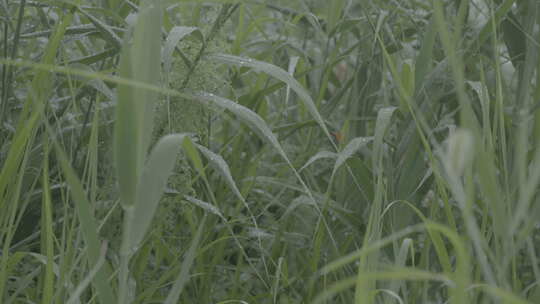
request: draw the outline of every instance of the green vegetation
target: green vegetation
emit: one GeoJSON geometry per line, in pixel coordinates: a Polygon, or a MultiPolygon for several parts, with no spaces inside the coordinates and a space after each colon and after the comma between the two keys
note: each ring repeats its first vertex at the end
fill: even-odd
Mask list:
{"type": "Polygon", "coordinates": [[[3,0],[0,7],[0,303],[280,303],[540,303],[540,106],[540,4],[533,0],[330,0],[162,0],[49,0],[43,1],[3,0]]]}

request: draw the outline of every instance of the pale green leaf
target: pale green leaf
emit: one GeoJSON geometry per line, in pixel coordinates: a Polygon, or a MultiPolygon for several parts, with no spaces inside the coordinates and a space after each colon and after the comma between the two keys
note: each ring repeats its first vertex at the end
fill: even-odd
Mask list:
{"type": "Polygon", "coordinates": [[[185,134],[173,134],[164,137],[158,141],[150,155],[143,172],[137,190],[136,202],[133,211],[133,225],[131,225],[132,231],[129,232],[130,240],[128,250],[133,250],[138,247],[149,227],[160,199],[165,189],[169,177],[174,167],[175,161],[181,148],[185,134]]]}
{"type": "Polygon", "coordinates": [[[375,133],[373,149],[373,168],[378,168],[378,164],[382,159],[382,148],[384,136],[390,124],[391,119],[394,112],[396,111],[397,107],[388,107],[379,110],[377,117],[375,128],[375,133]]]}
{"type": "Polygon", "coordinates": [[[167,73],[171,70],[172,64],[172,57],[174,50],[177,46],[180,41],[186,36],[198,30],[200,36],[202,37],[202,33],[195,27],[175,26],[170,30],[168,35],[164,46],[161,55],[164,68],[164,72],[167,73]]]}
{"type": "Polygon", "coordinates": [[[344,162],[348,159],[362,147],[366,145],[371,141],[374,139],[371,137],[358,137],[353,139],[352,139],[343,150],[338,153],[337,159],[334,166],[333,172],[333,176],[337,170],[342,166],[344,162]]]}
{"type": "Polygon", "coordinates": [[[253,68],[254,70],[261,71],[286,83],[300,98],[310,113],[317,122],[329,140],[332,141],[332,138],[328,130],[324,121],[310,95],[295,78],[286,71],[272,64],[255,60],[250,58],[246,58],[224,54],[215,54],[210,56],[210,58],[224,63],[253,68]]]}
{"type": "Polygon", "coordinates": [[[302,167],[298,170],[299,172],[303,170],[307,167],[309,166],[316,161],[322,159],[330,158],[335,159],[337,156],[337,154],[333,152],[325,151],[321,151],[311,157],[302,167]]]}

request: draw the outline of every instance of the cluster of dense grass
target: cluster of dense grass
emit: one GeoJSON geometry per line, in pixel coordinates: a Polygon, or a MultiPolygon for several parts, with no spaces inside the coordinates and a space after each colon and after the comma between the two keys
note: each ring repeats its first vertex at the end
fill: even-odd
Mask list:
{"type": "Polygon", "coordinates": [[[0,187],[0,303],[540,303],[540,205],[537,193],[540,182],[540,57],[540,5],[534,0],[373,0],[279,0],[165,1],[81,0],[7,1],[1,2],[0,187]]]}

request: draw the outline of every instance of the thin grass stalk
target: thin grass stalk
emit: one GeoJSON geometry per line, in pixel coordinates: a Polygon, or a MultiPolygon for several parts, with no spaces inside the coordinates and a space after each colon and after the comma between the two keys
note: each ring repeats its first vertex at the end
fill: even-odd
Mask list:
{"type": "Polygon", "coordinates": [[[52,203],[51,199],[49,181],[49,149],[47,136],[45,135],[43,141],[44,145],[43,172],[42,177],[43,193],[42,206],[41,247],[41,252],[45,254],[47,261],[44,274],[42,277],[43,290],[42,303],[51,303],[52,301],[55,281],[53,272],[54,256],[54,245],[53,240],[54,236],[53,227],[52,203]]]}
{"type": "MultiPolygon", "coordinates": [[[[3,83],[3,95],[1,100],[0,109],[0,123],[4,122],[4,118],[6,110],[8,107],[8,101],[12,89],[13,79],[13,73],[12,66],[4,66],[3,71],[4,82],[3,83]]],[[[21,0],[19,4],[16,27],[13,36],[13,44],[11,49],[10,58],[14,59],[16,58],[19,45],[20,38],[24,13],[26,5],[26,0],[21,0]]],[[[4,36],[5,50],[5,58],[8,58],[7,53],[8,45],[8,22],[6,19],[5,24],[4,36]]]]}

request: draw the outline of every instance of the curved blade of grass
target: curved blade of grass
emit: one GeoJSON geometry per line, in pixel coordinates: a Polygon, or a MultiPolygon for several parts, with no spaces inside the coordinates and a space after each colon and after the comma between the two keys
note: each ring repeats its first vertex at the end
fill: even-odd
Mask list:
{"type": "Polygon", "coordinates": [[[233,191],[233,192],[242,203],[247,207],[247,203],[246,203],[244,198],[238,188],[232,176],[228,165],[225,160],[220,156],[222,155],[217,154],[203,146],[199,145],[195,145],[219,170],[221,174],[225,179],[229,186],[233,191]]]}
{"type": "Polygon", "coordinates": [[[185,285],[189,280],[189,271],[195,259],[196,251],[199,246],[199,244],[206,220],[205,216],[199,225],[199,226],[194,238],[193,239],[190,247],[185,255],[182,263],[181,270],[175,282],[164,303],[167,304],[172,304],[177,303],[185,285]]]}
{"type": "Polygon", "coordinates": [[[288,134],[288,135],[293,134],[294,134],[295,131],[306,127],[317,126],[317,123],[313,120],[307,120],[309,121],[298,122],[292,123],[277,127],[273,128],[273,131],[277,133],[286,132],[287,130],[288,134]]]}
{"type": "Polygon", "coordinates": [[[101,80],[97,79],[90,80],[87,84],[96,90],[104,95],[109,100],[115,100],[115,96],[112,90],[101,80]]]}
{"type": "MultiPolygon", "coordinates": [[[[243,106],[225,98],[210,93],[200,92],[192,96],[211,108],[212,108],[212,105],[231,111],[240,118],[258,135],[272,146],[287,163],[292,169],[302,184],[303,182],[287,156],[273,132],[263,119],[254,112],[243,106]]],[[[247,204],[238,190],[232,179],[225,161],[210,151],[206,149],[206,151],[201,150],[209,156],[211,160],[217,164],[220,170],[224,170],[226,178],[231,185],[234,185],[235,194],[240,198],[247,208],[247,204]]]]}
{"type": "MultiPolygon", "coordinates": [[[[349,263],[356,261],[370,252],[378,250],[412,233],[419,232],[424,230],[437,232],[446,236],[452,244],[456,253],[456,272],[451,276],[456,285],[451,291],[452,297],[452,303],[467,303],[467,298],[466,289],[469,285],[468,272],[470,265],[469,257],[463,240],[453,231],[442,225],[428,221],[425,224],[419,224],[411,226],[396,232],[387,237],[378,240],[367,245],[324,266],[319,272],[319,276],[321,276],[338,269],[349,263]]],[[[369,275],[369,272],[360,274],[364,280],[366,275],[369,275]]],[[[353,282],[351,278],[351,284],[357,283],[353,282]]]]}
{"type": "MultiPolygon", "coordinates": [[[[451,261],[450,256],[446,248],[443,240],[440,235],[440,233],[434,230],[428,230],[428,232],[435,248],[436,253],[438,257],[443,270],[447,273],[452,273],[452,265],[451,261]]],[[[417,215],[426,225],[429,221],[427,217],[415,206],[409,202],[404,200],[402,201],[396,201],[388,205],[383,212],[381,218],[383,218],[388,211],[397,203],[403,203],[414,211],[417,215]]]]}
{"type": "Polygon", "coordinates": [[[241,119],[259,136],[270,144],[288,164],[293,171],[297,178],[313,201],[316,202],[311,192],[290,161],[278,140],[270,128],[263,119],[254,112],[243,106],[228,99],[206,92],[198,92],[192,96],[210,108],[213,106],[217,106],[219,108],[229,110],[241,119]]]}
{"type": "Polygon", "coordinates": [[[91,65],[97,62],[100,62],[117,55],[116,54],[120,51],[116,48],[108,48],[106,50],[89,55],[72,59],[67,62],[67,65],[76,64],[80,64],[91,65]]]}
{"type": "MultiPolygon", "coordinates": [[[[230,172],[229,166],[226,162],[220,155],[213,152],[205,147],[200,145],[195,145],[210,161],[213,165],[217,167],[221,174],[223,176],[235,195],[242,203],[248,212],[255,228],[255,229],[260,230],[258,225],[255,217],[252,212],[250,207],[247,203],[237,186],[230,172]]],[[[259,236],[258,239],[261,250],[263,250],[262,242],[259,236]]]]}
{"type": "MultiPolygon", "coordinates": [[[[412,281],[439,281],[451,286],[454,283],[447,277],[437,273],[411,268],[397,268],[397,267],[392,270],[386,271],[376,271],[361,274],[367,279],[372,280],[389,280],[412,281]]],[[[356,281],[354,278],[347,278],[337,282],[329,287],[323,292],[318,295],[312,303],[324,303],[338,293],[347,289],[351,288],[355,285],[356,281]]]]}
{"type": "Polygon", "coordinates": [[[391,290],[385,289],[379,289],[376,291],[383,293],[388,296],[392,299],[395,299],[397,302],[397,304],[405,304],[404,300],[395,292],[391,290]]]}
{"type": "Polygon", "coordinates": [[[107,242],[105,242],[102,244],[100,256],[97,262],[91,269],[89,273],[81,282],[75,289],[66,303],[69,304],[73,304],[80,303],[79,298],[84,291],[88,286],[98,272],[105,263],[106,260],[107,242]]]}
{"type": "Polygon", "coordinates": [[[103,38],[104,38],[115,47],[120,48],[122,45],[122,41],[110,27],[88,12],[77,5],[77,8],[80,13],[89,19],[90,22],[103,34],[103,38]]]}
{"type": "Polygon", "coordinates": [[[498,301],[502,300],[501,303],[516,304],[532,304],[533,302],[528,301],[516,295],[501,288],[492,286],[490,285],[484,284],[480,286],[480,287],[486,291],[486,293],[492,296],[493,300],[498,301]]]}
{"type": "Polygon", "coordinates": [[[161,56],[163,64],[164,72],[167,73],[171,70],[172,62],[172,57],[174,50],[179,42],[186,36],[196,31],[198,32],[202,42],[202,33],[196,27],[174,26],[170,31],[168,35],[164,46],[162,52],[161,56]]]}
{"type": "Polygon", "coordinates": [[[201,176],[205,182],[205,183],[209,183],[205,172],[205,167],[199,153],[198,152],[196,147],[191,138],[187,137],[182,141],[182,146],[188,157],[197,171],[201,176]]]}
{"type": "MultiPolygon", "coordinates": [[[[414,253],[413,240],[409,238],[405,238],[401,244],[397,257],[396,256],[395,266],[400,267],[405,267],[406,265],[407,256],[409,255],[409,251],[411,251],[411,255],[412,257],[414,253]]],[[[387,288],[391,291],[396,294],[398,294],[400,287],[404,284],[400,281],[395,280],[391,282],[389,287],[387,288]]]]}
{"type": "Polygon", "coordinates": [[[261,71],[286,83],[300,98],[310,113],[317,122],[329,140],[333,142],[330,134],[323,119],[318,110],[313,100],[309,94],[295,78],[286,71],[274,65],[249,58],[245,58],[226,54],[212,54],[210,58],[224,63],[253,68],[254,70],[261,71]]]}
{"type": "Polygon", "coordinates": [[[335,164],[334,167],[332,175],[332,177],[335,173],[343,164],[348,159],[357,151],[368,143],[374,139],[371,137],[358,137],[353,139],[352,139],[343,150],[338,153],[337,159],[335,164]]]}
{"type": "MultiPolygon", "coordinates": [[[[316,201],[311,191],[306,184],[287,156],[285,152],[276,137],[272,132],[270,128],[263,119],[254,112],[243,106],[225,98],[206,92],[197,92],[192,97],[212,109],[214,105],[219,108],[229,110],[241,119],[257,134],[271,145],[285,161],[309,196],[318,212],[322,217],[322,213],[319,207],[317,206],[316,201]]],[[[333,245],[337,248],[337,244],[328,225],[325,218],[323,216],[322,221],[332,241],[333,245]]]]}
{"type": "Polygon", "coordinates": [[[364,255],[382,248],[410,234],[415,233],[421,232],[425,230],[425,225],[421,224],[417,224],[396,232],[384,238],[382,238],[348,254],[343,256],[336,260],[329,263],[323,267],[319,271],[319,276],[327,275],[331,272],[336,270],[348,264],[356,261],[364,255]]]}
{"type": "Polygon", "coordinates": [[[126,232],[130,237],[126,249],[130,252],[138,247],[149,227],[153,218],[155,211],[166,186],[168,178],[173,170],[175,161],[182,146],[183,139],[187,135],[181,134],[173,134],[164,137],[158,141],[150,155],[147,163],[141,177],[137,190],[136,202],[133,209],[133,221],[131,226],[131,230],[126,232]]]}
{"type": "Polygon", "coordinates": [[[21,302],[20,298],[24,292],[33,287],[37,278],[41,271],[41,268],[36,268],[31,271],[23,276],[20,277],[17,283],[17,288],[9,294],[10,298],[3,299],[3,303],[10,304],[17,304],[21,302]]]}
{"type": "Polygon", "coordinates": [[[387,107],[379,110],[377,117],[375,128],[375,132],[373,148],[373,155],[372,162],[373,168],[379,168],[379,163],[382,162],[382,149],[383,139],[391,120],[391,118],[397,107],[387,107]]]}
{"type": "Polygon", "coordinates": [[[217,216],[226,222],[226,220],[219,209],[215,206],[206,202],[200,200],[190,196],[185,195],[184,198],[191,203],[217,216]]]}
{"type": "MultiPolygon", "coordinates": [[[[298,56],[294,56],[290,58],[288,69],[288,72],[293,78],[295,70],[299,60],[299,58],[298,56]]],[[[290,91],[290,87],[291,86],[287,85],[286,90],[285,105],[285,109],[287,109],[289,103],[290,91]]]]}
{"type": "Polygon", "coordinates": [[[401,238],[413,233],[415,233],[431,229],[445,235],[453,244],[460,262],[464,262],[461,266],[467,265],[468,260],[464,243],[457,234],[444,226],[426,220],[426,223],[422,224],[417,224],[398,231],[384,238],[382,238],[372,243],[346,255],[326,265],[319,271],[319,275],[327,274],[333,271],[359,259],[362,256],[368,253],[382,248],[401,238]]]}
{"type": "Polygon", "coordinates": [[[243,106],[228,99],[209,93],[203,92],[195,93],[193,97],[197,99],[208,106],[214,105],[220,108],[225,109],[230,111],[246,122],[253,131],[272,146],[289,164],[290,162],[283,149],[270,128],[263,119],[254,112],[243,106]]]}
{"type": "Polygon", "coordinates": [[[327,151],[320,151],[314,155],[298,170],[299,172],[303,170],[309,166],[316,161],[322,159],[329,158],[333,158],[333,159],[337,158],[338,154],[333,152],[327,151]]]}

